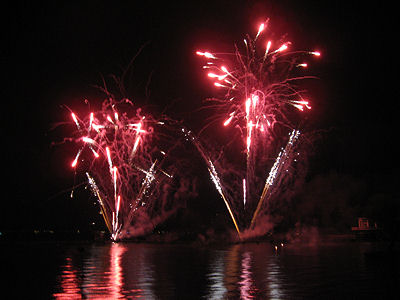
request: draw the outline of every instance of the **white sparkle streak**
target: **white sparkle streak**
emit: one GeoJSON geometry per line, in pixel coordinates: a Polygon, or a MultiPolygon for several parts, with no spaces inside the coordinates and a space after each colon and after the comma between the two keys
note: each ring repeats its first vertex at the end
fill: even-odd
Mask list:
{"type": "Polygon", "coordinates": [[[219,75],[212,73],[208,73],[208,75],[207,73],[208,77],[212,78],[216,78],[220,81],[224,80],[228,75],[229,74],[219,75]]]}
{"type": "Polygon", "coordinates": [[[109,164],[110,172],[111,172],[113,167],[111,157],[110,151],[109,147],[106,147],[106,151],[108,163],[109,164]]]}
{"type": "Polygon", "coordinates": [[[71,116],[74,121],[76,125],[79,130],[81,129],[78,121],[76,116],[72,111],[71,116]]]}
{"type": "Polygon", "coordinates": [[[243,201],[245,207],[246,204],[246,180],[247,179],[243,178],[243,201]]]}
{"type": "Polygon", "coordinates": [[[216,82],[213,84],[217,87],[221,87],[228,88],[228,86],[226,86],[217,82],[216,82]]]}
{"type": "Polygon", "coordinates": [[[249,97],[246,101],[245,105],[246,117],[247,121],[249,118],[249,116],[251,101],[249,97]]]}
{"type": "Polygon", "coordinates": [[[275,178],[279,175],[279,172],[282,166],[290,155],[294,143],[298,138],[299,134],[300,136],[300,131],[294,129],[291,133],[288,142],[286,146],[278,155],[273,166],[270,171],[269,175],[266,181],[266,185],[271,186],[274,182],[275,178]]]}
{"type": "Polygon", "coordinates": [[[257,34],[255,38],[256,40],[258,37],[265,28],[265,24],[263,23],[261,24],[260,24],[257,34]]]}
{"type": "Polygon", "coordinates": [[[217,173],[213,164],[210,159],[209,161],[208,159],[209,167],[210,165],[209,171],[211,178],[215,185],[218,192],[222,195],[223,195],[221,184],[217,173]]]}
{"type": "Polygon", "coordinates": [[[303,105],[299,104],[292,104],[292,105],[301,111],[305,110],[304,109],[303,105]]]}
{"type": "Polygon", "coordinates": [[[217,59],[214,55],[209,52],[205,52],[197,51],[196,54],[200,56],[203,56],[210,59],[217,59]]]}
{"type": "Polygon", "coordinates": [[[114,124],[114,123],[110,116],[108,114],[107,119],[110,123],[114,124]]]}
{"type": "Polygon", "coordinates": [[[94,123],[93,123],[91,127],[98,133],[101,131],[99,130],[104,128],[104,126],[102,125],[98,125],[94,123]]]}
{"type": "Polygon", "coordinates": [[[112,212],[112,225],[113,229],[112,238],[114,240],[116,240],[117,236],[116,227],[117,227],[115,215],[115,212],[112,212]]]}
{"type": "Polygon", "coordinates": [[[114,194],[114,198],[116,202],[117,198],[117,168],[115,165],[113,168],[113,174],[112,172],[113,178],[114,194]]]}
{"type": "Polygon", "coordinates": [[[288,48],[287,44],[283,44],[281,47],[274,51],[277,52],[281,52],[287,49],[288,48]]]}
{"type": "Polygon", "coordinates": [[[225,121],[223,124],[224,126],[228,126],[231,122],[234,116],[234,112],[233,111],[230,115],[230,117],[226,120],[225,121]]]}
{"type": "Polygon", "coordinates": [[[321,54],[319,51],[313,51],[308,53],[310,53],[310,54],[318,57],[322,55],[321,54]]]}
{"type": "Polygon", "coordinates": [[[268,41],[266,47],[266,49],[263,60],[265,61],[266,58],[270,49],[272,42],[270,41],[268,41]]]}
{"type": "Polygon", "coordinates": [[[118,221],[118,217],[120,208],[120,203],[121,197],[122,196],[118,195],[117,200],[116,211],[116,215],[118,221]]]}
{"type": "Polygon", "coordinates": [[[130,160],[132,160],[137,150],[140,140],[140,136],[137,136],[135,142],[130,156],[130,160]]]}
{"type": "Polygon", "coordinates": [[[249,155],[251,143],[252,138],[252,134],[253,126],[255,126],[251,120],[248,124],[247,129],[247,151],[248,155],[249,155]]]}
{"type": "Polygon", "coordinates": [[[91,146],[90,148],[92,152],[96,159],[97,158],[99,157],[99,155],[91,146]]]}
{"type": "Polygon", "coordinates": [[[92,129],[92,124],[94,119],[94,115],[93,112],[90,114],[90,118],[88,130],[90,133],[91,127],[92,129]]]}
{"type": "Polygon", "coordinates": [[[95,141],[94,140],[90,138],[85,136],[86,137],[82,137],[82,141],[86,143],[93,144],[95,144],[95,141]]]}
{"type": "Polygon", "coordinates": [[[251,99],[252,97],[252,102],[253,110],[254,110],[259,100],[259,97],[256,95],[252,94],[251,99]]]}
{"type": "Polygon", "coordinates": [[[75,168],[77,164],[78,159],[81,153],[82,149],[80,149],[77,154],[74,160],[71,165],[74,169],[75,168]]]}
{"type": "Polygon", "coordinates": [[[94,154],[95,158],[98,158],[99,156],[99,154],[94,150],[95,149],[91,146],[96,144],[96,141],[88,137],[82,137],[82,141],[86,143],[87,144],[89,144],[89,147],[93,154],[94,154]]]}

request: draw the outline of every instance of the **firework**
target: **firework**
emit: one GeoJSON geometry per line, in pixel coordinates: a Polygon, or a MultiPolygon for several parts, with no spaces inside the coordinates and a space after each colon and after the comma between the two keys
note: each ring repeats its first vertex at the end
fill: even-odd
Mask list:
{"type": "Polygon", "coordinates": [[[231,206],[225,195],[221,181],[219,176],[211,159],[207,156],[206,152],[191,131],[184,128],[182,128],[182,131],[189,141],[190,141],[194,144],[206,163],[211,179],[220,195],[223,200],[226,207],[228,211],[234,225],[239,237],[240,237],[240,230],[237,223],[236,219],[231,208],[231,206]]]}
{"type": "Polygon", "coordinates": [[[265,199],[270,187],[273,185],[277,177],[278,176],[282,175],[281,169],[282,169],[288,165],[288,160],[292,157],[294,146],[300,134],[299,130],[293,130],[289,138],[288,142],[286,146],[278,155],[271,169],[267,178],[260,198],[258,204],[251,221],[250,227],[253,227],[256,219],[265,199]]]}
{"type": "MultiPolygon", "coordinates": [[[[308,65],[308,60],[321,55],[319,51],[293,51],[291,42],[286,40],[275,42],[265,37],[268,31],[269,20],[260,25],[254,39],[247,35],[242,46],[235,45],[235,52],[231,54],[222,54],[209,51],[197,51],[196,54],[202,57],[207,63],[202,67],[207,71],[208,78],[224,97],[207,99],[207,103],[216,113],[213,120],[206,127],[216,123],[226,128],[235,128],[240,141],[241,149],[238,154],[242,159],[238,159],[240,171],[234,170],[242,176],[236,176],[239,180],[231,190],[230,196],[223,196],[225,202],[230,202],[229,213],[232,206],[237,216],[246,211],[243,215],[251,215],[242,222],[244,228],[253,227],[258,215],[266,200],[279,185],[283,181],[277,179],[289,172],[300,133],[297,129],[299,120],[298,111],[303,112],[312,108],[304,92],[298,86],[302,80],[313,77],[304,75],[304,70],[308,65]],[[234,200],[239,194],[234,190],[241,190],[243,194],[241,204],[234,200]],[[290,135],[285,148],[280,147],[284,142],[286,134],[290,135]],[[280,152],[276,150],[281,148],[280,152]]],[[[215,169],[218,162],[220,172],[228,170],[217,160],[213,162],[208,155],[203,155],[208,165],[215,169]]],[[[224,181],[222,176],[215,184],[220,194],[223,189],[228,190],[227,186],[232,186],[232,182],[224,181]]],[[[217,174],[216,170],[209,173],[217,174]]],[[[216,181],[213,175],[211,180],[216,181]]]]}
{"type": "MultiPolygon", "coordinates": [[[[88,181],[88,185],[96,198],[106,225],[113,240],[118,240],[139,222],[136,217],[145,215],[151,215],[160,210],[156,203],[160,197],[160,191],[163,185],[167,184],[171,185],[174,178],[174,168],[169,160],[171,151],[176,145],[177,139],[170,139],[171,127],[166,120],[157,120],[150,116],[143,114],[142,109],[135,109],[133,105],[129,100],[117,101],[111,98],[105,100],[100,111],[90,113],[83,118],[77,113],[71,112],[71,118],[76,129],[73,140],[79,145],[71,165],[75,170],[84,170],[88,181]],[[133,116],[128,114],[134,112],[133,116]]],[[[177,161],[172,162],[175,166],[177,161]]]]}

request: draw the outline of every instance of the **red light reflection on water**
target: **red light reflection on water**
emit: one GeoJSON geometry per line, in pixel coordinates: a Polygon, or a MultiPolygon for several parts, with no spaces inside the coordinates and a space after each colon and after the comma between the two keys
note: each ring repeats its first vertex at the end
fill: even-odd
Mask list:
{"type": "Polygon", "coordinates": [[[66,262],[59,278],[59,284],[60,290],[53,294],[54,299],[81,299],[85,298],[94,299],[123,299],[130,293],[136,294],[128,296],[133,297],[140,296],[143,291],[139,289],[132,291],[126,291],[124,288],[124,272],[122,264],[122,258],[127,249],[124,245],[117,244],[113,244],[108,248],[109,260],[101,261],[96,257],[98,253],[93,253],[94,255],[83,258],[83,264],[74,264],[74,260],[70,257],[66,257],[66,262]]]}
{"type": "Polygon", "coordinates": [[[122,298],[123,279],[121,263],[122,254],[127,250],[124,246],[114,243],[111,247],[110,252],[110,286],[111,288],[109,296],[114,299],[122,298]]]}
{"type": "Polygon", "coordinates": [[[215,257],[215,261],[211,265],[210,274],[209,278],[210,282],[207,299],[242,299],[246,300],[253,299],[286,299],[282,285],[283,277],[278,252],[274,252],[273,247],[266,247],[263,245],[243,245],[237,244],[229,248],[227,252],[215,257]]]}
{"type": "Polygon", "coordinates": [[[251,299],[255,297],[253,295],[255,287],[253,286],[253,282],[251,268],[251,253],[249,252],[244,252],[242,257],[241,266],[241,277],[240,275],[241,280],[239,283],[239,287],[240,291],[241,299],[251,299]]]}
{"type": "Polygon", "coordinates": [[[53,294],[53,296],[57,299],[82,299],[81,290],[81,289],[78,283],[77,271],[74,268],[72,264],[72,259],[69,257],[67,257],[65,266],[61,276],[62,280],[60,285],[62,290],[62,292],[53,294]]]}

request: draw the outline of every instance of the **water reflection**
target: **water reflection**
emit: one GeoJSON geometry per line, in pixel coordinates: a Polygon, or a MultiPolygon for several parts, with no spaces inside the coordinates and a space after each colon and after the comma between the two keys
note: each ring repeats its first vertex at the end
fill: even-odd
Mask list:
{"type": "Polygon", "coordinates": [[[252,297],[251,295],[253,287],[252,273],[250,269],[251,259],[251,253],[249,252],[245,252],[242,254],[241,275],[241,281],[239,282],[240,288],[240,294],[242,299],[251,299],[252,297]]]}
{"type": "Polygon", "coordinates": [[[197,249],[189,246],[124,244],[110,244],[101,246],[91,246],[86,250],[76,250],[68,252],[59,277],[59,289],[52,295],[58,299],[75,299],[88,298],[105,299],[138,298],[142,297],[148,299],[168,297],[168,298],[181,297],[189,295],[211,299],[235,298],[250,299],[268,296],[271,299],[278,299],[284,296],[280,288],[281,281],[279,261],[271,246],[245,245],[237,244],[224,249],[197,249]]]}
{"type": "Polygon", "coordinates": [[[210,281],[209,292],[206,298],[215,299],[221,299],[225,298],[234,299],[255,299],[253,298],[281,299],[285,295],[281,288],[284,277],[282,275],[277,254],[273,252],[270,245],[262,245],[250,244],[244,245],[238,244],[232,246],[223,253],[218,253],[210,265],[210,281]]]}
{"type": "Polygon", "coordinates": [[[119,299],[124,298],[129,294],[131,298],[139,297],[149,293],[145,293],[146,286],[141,286],[142,272],[139,265],[134,266],[137,274],[131,277],[127,276],[132,275],[132,271],[128,270],[123,267],[123,260],[126,256],[128,247],[122,244],[111,244],[104,247],[91,247],[88,254],[81,250],[77,253],[73,252],[66,257],[66,262],[62,269],[59,279],[59,286],[61,290],[52,295],[57,299],[80,299],[84,298],[109,299],[119,299]]]}
{"type": "Polygon", "coordinates": [[[372,273],[374,269],[366,268],[362,252],[355,246],[319,248],[289,249],[280,246],[277,251],[271,244],[237,244],[219,248],[197,247],[186,245],[118,244],[109,244],[100,245],[86,245],[86,247],[73,247],[65,250],[65,256],[59,272],[58,279],[53,295],[56,299],[132,299],[136,298],[155,299],[280,299],[294,298],[300,299],[333,295],[340,296],[347,295],[358,296],[361,291],[365,296],[385,285],[372,273]]]}
{"type": "Polygon", "coordinates": [[[60,284],[62,291],[63,292],[54,294],[57,298],[62,299],[80,299],[80,290],[77,277],[77,272],[73,267],[71,262],[71,258],[67,257],[65,266],[61,276],[62,280],[61,279],[60,284]]]}
{"type": "Polygon", "coordinates": [[[277,256],[271,256],[269,261],[268,264],[266,272],[266,289],[268,293],[269,299],[282,299],[285,295],[284,291],[282,287],[284,284],[284,274],[282,274],[281,268],[279,262],[279,257],[277,256]]]}
{"type": "MultiPolygon", "coordinates": [[[[123,275],[121,265],[122,254],[126,251],[126,247],[116,244],[112,244],[110,252],[110,282],[109,286],[111,286],[110,294],[111,298],[116,299],[121,298],[122,296],[123,275]]],[[[91,294],[91,292],[88,293],[91,294]]]]}

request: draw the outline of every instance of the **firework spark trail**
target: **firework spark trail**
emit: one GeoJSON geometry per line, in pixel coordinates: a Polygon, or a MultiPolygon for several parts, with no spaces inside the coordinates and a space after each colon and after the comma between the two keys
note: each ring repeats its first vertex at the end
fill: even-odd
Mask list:
{"type": "Polygon", "coordinates": [[[254,227],[257,217],[261,209],[267,194],[270,188],[274,184],[276,177],[283,173],[280,172],[291,156],[294,148],[294,144],[297,140],[301,132],[297,130],[293,130],[289,138],[288,142],[286,146],[278,155],[271,169],[267,178],[260,198],[258,202],[257,207],[254,213],[251,221],[250,228],[254,227]]]}
{"type": "Polygon", "coordinates": [[[245,208],[246,202],[246,180],[244,177],[242,183],[243,181],[243,205],[245,208]]]}
{"type": "Polygon", "coordinates": [[[211,179],[220,195],[223,200],[231,218],[237,232],[239,239],[241,238],[241,234],[236,219],[229,203],[225,195],[220,179],[213,163],[201,145],[197,140],[191,131],[184,128],[181,129],[183,133],[193,144],[197,149],[200,154],[206,163],[211,179]]]}
{"type": "MultiPolygon", "coordinates": [[[[225,92],[225,97],[208,99],[209,107],[226,114],[220,123],[225,127],[231,126],[239,129],[244,141],[245,165],[245,177],[241,182],[243,193],[243,208],[249,204],[253,203],[250,207],[254,207],[254,199],[258,189],[256,184],[264,166],[261,162],[265,162],[268,157],[273,157],[280,140],[279,136],[286,130],[292,130],[287,146],[277,157],[264,184],[263,189],[252,218],[250,226],[252,226],[260,210],[268,191],[273,184],[278,185],[275,179],[281,175],[283,166],[290,158],[294,141],[298,139],[299,131],[292,129],[298,126],[292,121],[295,109],[302,111],[312,109],[305,95],[297,86],[300,80],[314,77],[302,75],[302,70],[308,66],[307,57],[320,57],[320,51],[291,51],[291,41],[275,42],[263,37],[268,30],[269,19],[259,26],[254,40],[247,35],[244,40],[245,52],[240,51],[240,49],[236,44],[234,54],[220,54],[209,51],[199,51],[195,53],[205,59],[207,63],[202,67],[208,71],[207,75],[213,82],[215,87],[225,92]],[[261,52],[257,42],[264,46],[261,52]],[[231,61],[232,56],[237,61],[231,61]]],[[[215,184],[218,191],[222,190],[223,184],[219,181],[215,184]]],[[[211,166],[212,161],[206,163],[211,166]]],[[[235,189],[239,188],[238,182],[235,189]]],[[[208,156],[205,160],[209,160],[208,156]]]]}
{"type": "Polygon", "coordinates": [[[71,118],[77,129],[75,140],[80,146],[71,165],[75,170],[85,168],[89,187],[99,203],[104,220],[113,240],[119,239],[122,231],[127,231],[135,222],[135,216],[140,212],[152,213],[145,210],[150,210],[151,202],[159,196],[159,186],[172,180],[175,176],[170,171],[161,169],[169,165],[167,152],[176,146],[177,140],[167,137],[171,126],[164,121],[158,121],[149,116],[144,116],[140,109],[132,110],[133,105],[130,101],[116,101],[110,98],[104,101],[102,109],[96,112],[91,112],[86,118],[80,119],[77,114],[71,111],[71,118]],[[137,114],[131,118],[127,112],[119,113],[118,109],[127,107],[137,114]],[[159,129],[158,135],[155,134],[155,128],[159,129]],[[165,147],[166,151],[162,151],[159,147],[165,147]],[[92,155],[86,155],[85,149],[92,155]],[[162,157],[161,161],[156,157],[162,157]],[[162,146],[157,143],[162,142],[162,146]]]}
{"type": "Polygon", "coordinates": [[[140,189],[138,193],[135,201],[134,204],[131,204],[131,208],[128,215],[126,219],[126,223],[128,227],[132,220],[132,219],[140,204],[142,200],[143,196],[149,188],[150,188],[151,184],[155,178],[155,172],[154,168],[157,162],[157,159],[152,165],[149,170],[150,171],[143,171],[146,175],[146,176],[143,181],[140,189]]]}
{"type": "Polygon", "coordinates": [[[87,175],[89,185],[94,195],[97,199],[97,200],[100,205],[101,209],[101,213],[102,215],[108,230],[111,234],[113,232],[112,227],[112,225],[108,218],[107,209],[105,206],[105,204],[102,199],[99,188],[97,186],[93,178],[92,178],[88,172],[86,172],[86,177],[87,175]]]}

